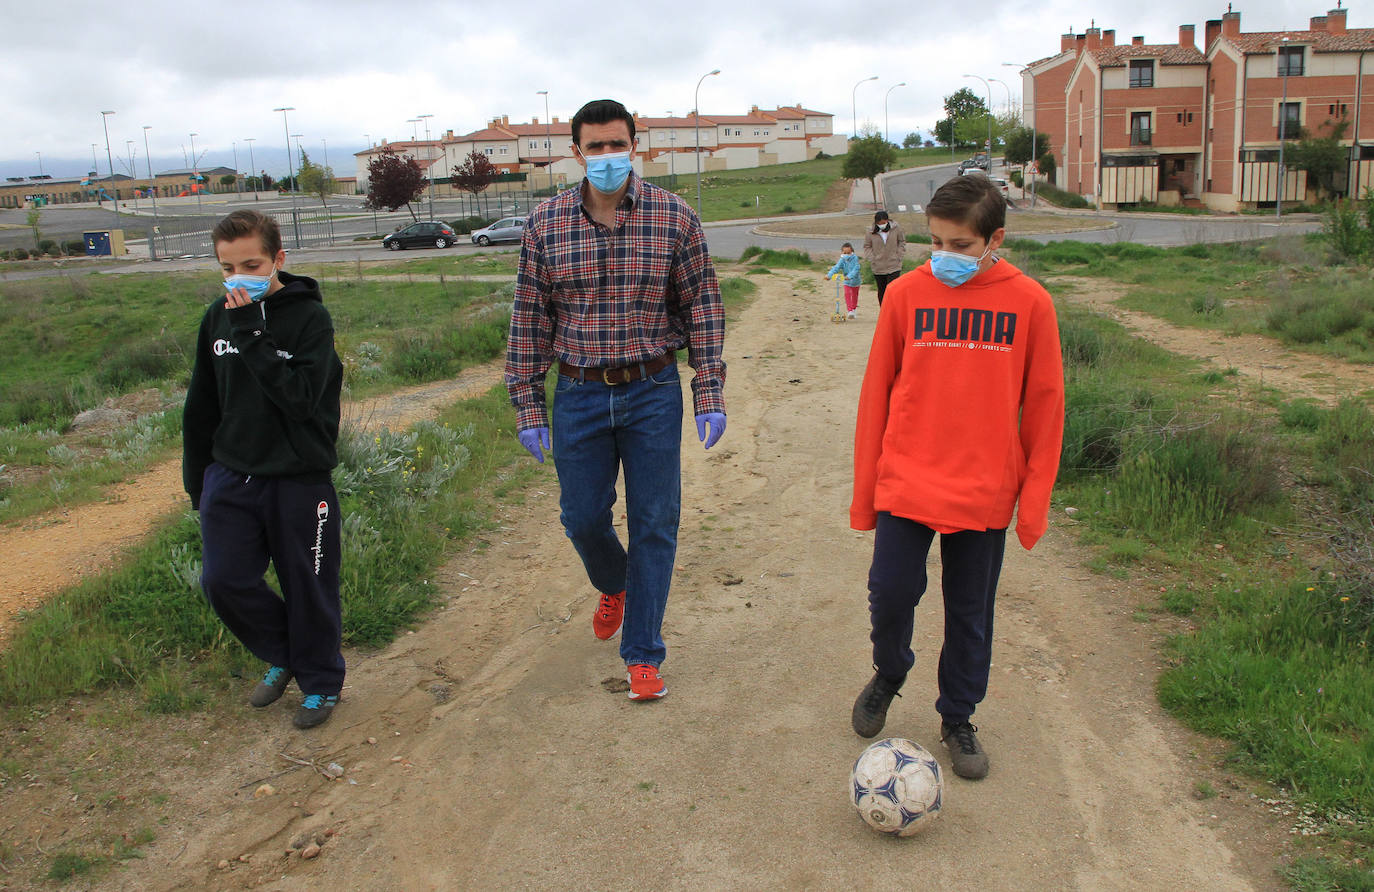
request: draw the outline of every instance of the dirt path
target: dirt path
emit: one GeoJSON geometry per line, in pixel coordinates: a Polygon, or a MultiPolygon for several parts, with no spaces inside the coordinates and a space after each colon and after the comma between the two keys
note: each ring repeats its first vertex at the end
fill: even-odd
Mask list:
{"type": "MultiPolygon", "coordinates": [[[[6,640],[17,612],[42,604],[55,593],[113,563],[131,545],[143,538],[166,514],[188,506],[181,479],[180,457],[154,466],[128,482],[111,489],[103,500],[43,514],[0,529],[0,642],[6,640]]],[[[369,426],[405,427],[462,398],[487,391],[500,380],[500,361],[468,370],[454,379],[410,388],[345,406],[345,420],[369,426]]]]}
{"type": "MultiPolygon", "coordinates": [[[[825,295],[792,287],[795,276],[760,276],[761,293],[728,335],[730,428],[718,447],[704,454],[685,425],[683,521],[677,571],[666,623],[668,699],[644,705],[627,700],[615,642],[597,642],[588,629],[592,603],[582,570],[557,521],[556,481],[550,467],[521,503],[500,507],[499,527],[437,574],[447,603],[424,625],[377,654],[349,653],[350,679],[335,720],[308,735],[290,729],[288,701],[266,710],[184,719],[129,785],[169,791],[158,841],[107,879],[109,888],[136,889],[869,889],[921,887],[1005,890],[1266,890],[1279,888],[1273,872],[1281,835],[1245,792],[1229,788],[1205,746],[1162,713],[1154,695],[1156,641],[1130,616],[1143,595],[1088,572],[1058,511],[1046,538],[1032,554],[1010,545],[1001,590],[991,690],[977,718],[994,767],[987,780],[971,784],[949,775],[944,815],[913,840],[891,840],[866,830],[845,800],[849,767],[864,744],[849,728],[850,704],[869,674],[864,584],[872,538],[846,529],[853,408],[875,316],[868,291],[859,321],[834,326],[825,295]],[[323,844],[314,861],[286,853],[312,838],[323,844]],[[336,781],[292,759],[344,766],[336,781]],[[1224,791],[1201,802],[1192,793],[1201,780],[1224,791]],[[253,795],[267,781],[275,795],[253,795]]],[[[918,611],[917,670],[890,714],[887,733],[917,740],[949,764],[936,732],[933,677],[940,630],[939,598],[931,596],[918,611]]],[[[39,814],[40,791],[13,796],[6,838],[79,832],[80,806],[63,801],[39,814]]]]}
{"type": "Polygon", "coordinates": [[[1064,276],[1052,277],[1050,287],[1062,299],[1089,307],[1099,314],[1115,320],[1140,337],[1179,355],[1196,357],[1223,371],[1233,369],[1244,379],[1258,385],[1274,388],[1291,397],[1308,397],[1329,405],[1345,397],[1374,392],[1374,366],[1352,364],[1333,357],[1290,350],[1277,340],[1256,335],[1232,335],[1212,330],[1177,326],[1148,314],[1128,310],[1115,303],[1127,290],[1102,279],[1064,276]]]}

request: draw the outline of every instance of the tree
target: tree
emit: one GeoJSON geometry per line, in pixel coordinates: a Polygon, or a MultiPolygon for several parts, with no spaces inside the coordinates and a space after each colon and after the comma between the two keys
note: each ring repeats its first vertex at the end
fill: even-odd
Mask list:
{"type": "Polygon", "coordinates": [[[873,191],[874,201],[876,205],[876,177],[887,170],[896,161],[896,151],[879,133],[867,133],[861,137],[851,142],[843,163],[841,175],[847,179],[869,179],[873,191]]]}
{"type": "Polygon", "coordinates": [[[902,147],[906,149],[917,148],[921,146],[921,140],[919,134],[914,132],[909,132],[903,140],[902,147]]]}
{"type": "Polygon", "coordinates": [[[326,168],[311,162],[306,153],[302,152],[301,167],[297,174],[297,181],[302,191],[315,195],[320,198],[322,205],[327,205],[327,198],[333,192],[334,178],[331,168],[326,168]]]}
{"type": "Polygon", "coordinates": [[[417,161],[408,155],[398,155],[388,146],[368,164],[369,180],[368,191],[364,206],[370,209],[384,209],[391,213],[404,204],[414,219],[419,220],[410,204],[424,193],[426,185],[424,173],[417,161]]]}
{"type": "Polygon", "coordinates": [[[965,87],[944,98],[945,118],[938,122],[935,127],[936,140],[946,145],[954,145],[961,137],[962,129],[958,124],[969,119],[976,119],[982,126],[982,135],[961,143],[981,142],[986,138],[987,126],[986,117],[989,111],[982,98],[978,97],[971,89],[965,87]]]}
{"type": "Polygon", "coordinates": [[[494,182],[499,172],[484,153],[475,150],[466,157],[461,165],[454,166],[452,170],[453,183],[459,188],[470,192],[475,196],[484,191],[494,182]]]}
{"type": "Polygon", "coordinates": [[[1038,159],[1050,151],[1049,135],[1042,132],[1033,132],[1029,127],[1017,127],[1008,132],[1005,137],[1005,159],[1008,164],[1025,164],[1034,157],[1038,159]],[[1034,135],[1034,143],[1031,142],[1034,135]]]}
{"type": "Polygon", "coordinates": [[[1336,176],[1345,169],[1348,162],[1348,148],[1341,145],[1340,141],[1349,125],[1348,119],[1333,124],[1331,136],[1316,138],[1301,134],[1296,142],[1289,141],[1285,146],[1285,168],[1306,171],[1310,180],[1315,181],[1321,191],[1328,195],[1337,193],[1336,176]]]}
{"type": "Polygon", "coordinates": [[[28,226],[32,231],[34,238],[35,247],[40,248],[42,240],[42,234],[40,226],[41,216],[41,211],[36,207],[29,210],[26,216],[26,222],[28,226]]]}

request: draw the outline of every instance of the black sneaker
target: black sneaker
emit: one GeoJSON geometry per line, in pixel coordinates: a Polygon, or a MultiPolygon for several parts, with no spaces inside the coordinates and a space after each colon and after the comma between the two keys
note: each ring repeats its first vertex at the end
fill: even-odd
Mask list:
{"type": "Polygon", "coordinates": [[[893,682],[876,673],[861,692],[854,704],[852,714],[852,725],[857,734],[865,738],[873,738],[883,729],[888,708],[894,696],[900,696],[899,691],[903,681],[893,682]]]}
{"type": "Polygon", "coordinates": [[[956,724],[941,721],[941,741],[949,747],[951,753],[953,770],[959,776],[968,779],[980,779],[986,776],[989,770],[989,761],[976,736],[977,727],[967,721],[956,724]]]}
{"type": "Polygon", "coordinates": [[[265,707],[273,703],[281,697],[292,677],[290,670],[284,667],[276,666],[271,666],[267,670],[263,678],[254,689],[250,695],[249,702],[253,707],[265,707]]]}
{"type": "Polygon", "coordinates": [[[292,721],[297,728],[305,729],[315,727],[327,721],[339,700],[338,695],[324,695],[312,694],[306,696],[302,704],[298,709],[292,721]]]}

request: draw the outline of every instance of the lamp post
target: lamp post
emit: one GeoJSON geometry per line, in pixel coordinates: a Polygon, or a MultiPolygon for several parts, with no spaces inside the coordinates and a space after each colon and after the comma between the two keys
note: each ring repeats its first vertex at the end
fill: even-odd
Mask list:
{"type": "Polygon", "coordinates": [[[150,254],[155,255],[155,241],[152,236],[158,231],[156,197],[156,187],[151,166],[151,156],[148,141],[148,132],[151,128],[150,124],[142,126],[145,143],[145,158],[148,170],[149,189],[152,200],[154,221],[153,233],[150,233],[149,241],[150,245],[150,254]]]}
{"type": "Polygon", "coordinates": [[[707,77],[721,74],[719,69],[714,69],[701,77],[696,86],[694,97],[695,141],[697,199],[697,211],[699,219],[701,215],[701,173],[700,150],[700,125],[699,92],[701,84],[707,77]]]}
{"type": "MultiPolygon", "coordinates": [[[[256,170],[252,143],[254,142],[255,138],[244,138],[249,145],[250,157],[250,178],[258,176],[252,172],[256,170]]],[[[253,190],[255,201],[259,200],[258,193],[261,187],[261,181],[259,181],[253,190]]]]}
{"type": "MultiPolygon", "coordinates": [[[[1030,163],[1035,169],[1030,178],[1031,208],[1036,205],[1036,178],[1038,174],[1037,134],[1033,114],[1029,124],[1032,134],[1032,141],[1030,163]]],[[[1003,66],[1007,67],[1026,68],[1018,63],[1004,63],[1003,66]]],[[[1024,113],[1027,104],[1025,99],[1023,86],[1023,93],[1022,112],[1024,113]]],[[[1035,105],[1033,98],[1030,107],[1034,111],[1035,105]]],[[[1025,187],[1025,179],[1023,175],[1023,192],[1025,187]]]]}
{"type": "MultiPolygon", "coordinates": [[[[126,153],[128,156],[127,166],[132,180],[136,179],[136,170],[134,158],[134,140],[130,139],[126,139],[126,153]]],[[[131,188],[134,193],[136,214],[140,211],[138,190],[131,185],[131,188]]]]}
{"type": "Polygon", "coordinates": [[[296,204],[295,177],[290,151],[290,136],[287,112],[294,110],[294,107],[279,107],[272,110],[276,112],[281,112],[283,116],[284,133],[286,137],[286,152],[288,163],[288,174],[292,206],[293,228],[295,239],[295,247],[299,250],[300,244],[299,218],[296,204]]]}
{"type": "Polygon", "coordinates": [[[1286,174],[1284,160],[1284,149],[1287,136],[1286,100],[1289,59],[1284,51],[1288,45],[1289,38],[1285,35],[1281,40],[1277,55],[1282,64],[1279,71],[1282,82],[1282,97],[1279,112],[1279,144],[1278,167],[1278,191],[1276,203],[1276,220],[1281,219],[1281,210],[1283,194],[1286,183],[1286,174]]]}
{"type": "Polygon", "coordinates": [[[91,143],[92,153],[92,159],[91,172],[92,176],[96,176],[97,170],[96,150],[98,143],[91,143]]]}
{"type": "Polygon", "coordinates": [[[1008,85],[1000,79],[994,78],[989,78],[988,81],[999,83],[999,85],[1003,86],[1007,94],[1007,103],[1006,108],[1009,116],[1011,112],[1010,89],[1008,85]]]}
{"type": "Polygon", "coordinates": [[[856,139],[858,135],[857,130],[857,118],[856,101],[857,87],[863,83],[869,81],[877,80],[879,76],[875,75],[862,79],[856,83],[851,91],[852,107],[852,126],[851,139],[856,139]]]}
{"type": "MultiPolygon", "coordinates": [[[[429,219],[433,222],[434,216],[434,181],[432,163],[428,169],[428,189],[429,219]]],[[[428,119],[434,116],[431,114],[418,114],[417,119],[424,122],[426,145],[430,140],[430,132],[428,124],[428,119]]],[[[433,147],[427,146],[433,158],[433,147]]]]}
{"type": "Polygon", "coordinates": [[[549,176],[549,185],[551,197],[554,190],[554,183],[551,156],[551,120],[549,115],[548,90],[537,91],[537,95],[541,95],[544,97],[546,130],[546,165],[549,176]]]}
{"type": "Polygon", "coordinates": [[[41,151],[37,151],[36,154],[38,158],[38,163],[39,175],[40,177],[44,175],[42,164],[41,151]]]}
{"type": "Polygon", "coordinates": [[[235,180],[236,192],[241,195],[242,191],[242,181],[240,175],[240,170],[237,155],[236,141],[231,141],[231,147],[233,152],[235,176],[235,180]]]}
{"type": "Polygon", "coordinates": [[[989,169],[991,165],[992,135],[992,97],[990,85],[986,79],[980,76],[966,74],[961,77],[970,78],[975,78],[983,82],[988,92],[988,121],[986,151],[988,155],[988,159],[989,169]]]}
{"type": "MultiPolygon", "coordinates": [[[[107,161],[109,165],[110,177],[110,185],[113,186],[113,174],[112,155],[110,149],[107,121],[109,115],[115,114],[115,111],[101,111],[102,119],[102,123],[104,130],[107,153],[107,161]]],[[[115,197],[111,195],[112,201],[112,209],[117,223],[118,218],[118,203],[115,197]]]]}
{"type": "Polygon", "coordinates": [[[884,99],[884,141],[890,144],[890,138],[888,124],[888,99],[892,91],[907,84],[905,82],[901,82],[890,87],[886,92],[884,99]]]}
{"type": "Polygon", "coordinates": [[[191,166],[194,186],[197,199],[198,214],[202,210],[201,183],[198,171],[198,166],[199,158],[195,150],[194,139],[197,133],[193,132],[189,134],[191,146],[191,166]]]}

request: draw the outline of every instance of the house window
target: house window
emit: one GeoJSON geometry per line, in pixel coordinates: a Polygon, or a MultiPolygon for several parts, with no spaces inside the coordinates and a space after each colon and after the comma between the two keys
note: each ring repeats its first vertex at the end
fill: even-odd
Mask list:
{"type": "Polygon", "coordinates": [[[1285,77],[1302,76],[1304,72],[1304,47],[1279,47],[1278,52],[1277,77],[1285,77]]]}
{"type": "Polygon", "coordinates": [[[1280,103],[1278,137],[1280,139],[1295,139],[1300,137],[1300,116],[1301,104],[1297,102],[1280,103]]]}
{"type": "Polygon", "coordinates": [[[1134,88],[1140,87],[1144,88],[1153,87],[1154,60],[1129,60],[1129,87],[1134,88]]]}
{"type": "Polygon", "coordinates": [[[1151,112],[1132,112],[1131,117],[1131,124],[1130,137],[1131,145],[1140,146],[1147,146],[1151,144],[1151,112]]]}
{"type": "Polygon", "coordinates": [[[486,155],[490,156],[494,154],[494,149],[491,147],[485,147],[484,151],[486,155]]]}
{"type": "Polygon", "coordinates": [[[500,155],[504,155],[508,154],[508,147],[504,146],[500,146],[500,155]]]}

